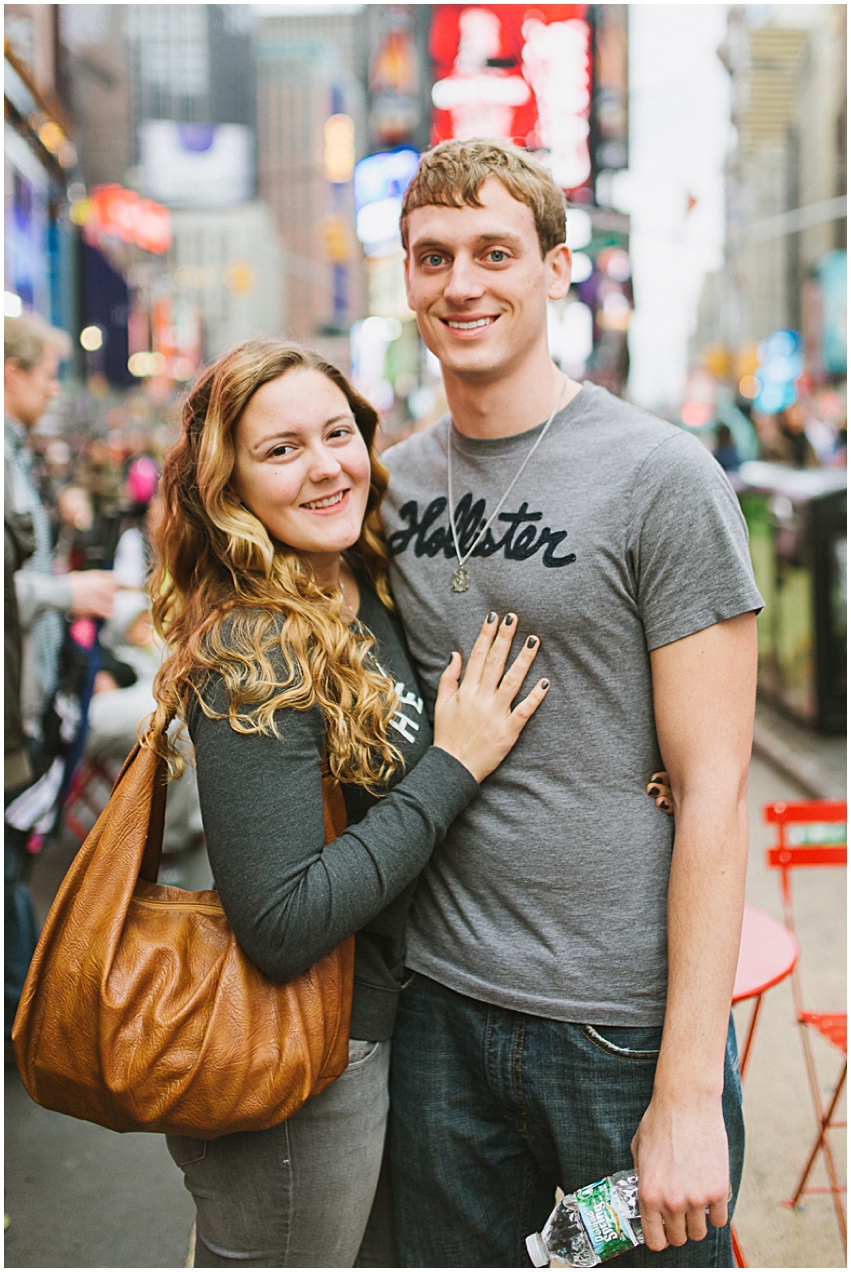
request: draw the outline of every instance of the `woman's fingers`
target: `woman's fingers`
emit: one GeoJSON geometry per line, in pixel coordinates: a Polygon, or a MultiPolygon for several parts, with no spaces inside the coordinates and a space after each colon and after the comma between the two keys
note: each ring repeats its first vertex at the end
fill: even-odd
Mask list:
{"type": "Polygon", "coordinates": [[[487,658],[500,627],[497,612],[491,611],[485,619],[471,651],[465,673],[465,682],[471,686],[477,685],[482,676],[487,658]]]}
{"type": "Polygon", "coordinates": [[[515,698],[526,678],[540,646],[539,638],[533,635],[527,638],[510,667],[503,676],[499,686],[500,694],[510,702],[515,698]]]}
{"type": "Polygon", "coordinates": [[[451,697],[457,692],[461,668],[461,655],[455,650],[451,655],[450,659],[439,680],[437,700],[441,703],[451,697]]]}
{"type": "Polygon", "coordinates": [[[674,803],[672,789],[670,785],[668,773],[664,770],[653,774],[646,788],[646,793],[653,798],[657,808],[669,815],[674,816],[674,803]]]}
{"type": "Polygon", "coordinates": [[[532,690],[511,712],[511,719],[516,722],[518,734],[532,716],[547,694],[550,684],[549,679],[543,679],[536,684],[532,690]]]}
{"type": "Polygon", "coordinates": [[[517,622],[516,615],[508,612],[497,628],[493,643],[486,657],[482,675],[483,682],[495,691],[498,687],[503,677],[506,662],[515,636],[517,632],[517,622]]]}

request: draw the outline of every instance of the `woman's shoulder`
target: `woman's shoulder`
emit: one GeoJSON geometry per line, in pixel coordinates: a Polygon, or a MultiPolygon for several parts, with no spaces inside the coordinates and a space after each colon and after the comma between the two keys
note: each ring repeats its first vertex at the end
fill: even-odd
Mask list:
{"type": "MultiPolygon", "coordinates": [[[[204,643],[203,657],[199,659],[192,674],[189,710],[189,726],[202,711],[199,699],[216,715],[228,715],[234,694],[241,698],[245,691],[256,706],[259,690],[264,689],[271,698],[286,686],[297,688],[300,678],[298,658],[283,638],[286,616],[284,611],[259,607],[234,607],[228,609],[208,633],[204,643]]],[[[313,715],[312,710],[300,710],[299,715],[313,715]]]]}

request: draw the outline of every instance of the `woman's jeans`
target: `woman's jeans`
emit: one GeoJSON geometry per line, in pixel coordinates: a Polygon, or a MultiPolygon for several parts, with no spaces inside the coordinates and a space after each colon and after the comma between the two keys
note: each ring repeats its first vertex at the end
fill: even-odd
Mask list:
{"type": "MultiPolygon", "coordinates": [[[[541,1229],[553,1207],[556,1186],[568,1192],[632,1165],[630,1143],[650,1100],[662,1029],[573,1024],[501,1009],[461,995],[417,974],[402,996],[394,1036],[391,1075],[391,1125],[389,1143],[396,1235],[401,1267],[530,1267],[524,1237],[541,1229]]],[[[729,1228],[710,1227],[706,1239],[656,1253],[640,1247],[611,1261],[613,1265],[655,1267],[733,1267],[729,1228]]],[[[725,1066],[724,1111],[730,1154],[730,1174],[734,1197],[739,1192],[744,1150],[741,1093],[734,1033],[730,1025],[725,1066]]]]}
{"type": "Polygon", "coordinates": [[[172,1135],[166,1137],[170,1154],[184,1172],[185,1184],[197,1204],[195,1267],[353,1267],[368,1223],[380,1172],[388,1112],[389,1042],[353,1042],[349,1044],[349,1064],[343,1075],[284,1122],[267,1130],[239,1133],[208,1140],[172,1135]]]}

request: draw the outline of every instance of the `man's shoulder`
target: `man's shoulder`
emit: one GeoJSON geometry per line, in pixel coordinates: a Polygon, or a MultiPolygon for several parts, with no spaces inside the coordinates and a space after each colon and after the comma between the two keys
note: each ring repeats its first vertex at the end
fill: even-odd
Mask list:
{"type": "Polygon", "coordinates": [[[427,429],[412,434],[403,441],[395,444],[382,454],[382,461],[392,476],[410,471],[424,463],[433,462],[445,453],[445,439],[448,416],[444,415],[427,429]]]}
{"type": "Polygon", "coordinates": [[[665,420],[613,394],[601,386],[585,381],[580,395],[575,400],[581,408],[581,414],[592,426],[610,435],[616,435],[627,441],[633,440],[640,445],[655,445],[682,434],[682,430],[665,420]]]}

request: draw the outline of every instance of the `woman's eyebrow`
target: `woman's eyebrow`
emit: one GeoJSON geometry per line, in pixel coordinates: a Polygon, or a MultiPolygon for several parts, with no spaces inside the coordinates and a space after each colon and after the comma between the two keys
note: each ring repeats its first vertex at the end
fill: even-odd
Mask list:
{"type": "MultiPolygon", "coordinates": [[[[296,427],[291,429],[274,431],[257,440],[251,448],[255,452],[273,441],[283,441],[297,439],[303,436],[303,431],[296,427]]],[[[322,427],[327,428],[343,420],[354,422],[354,416],[349,412],[344,412],[337,415],[330,417],[324,421],[322,427]]]]}

